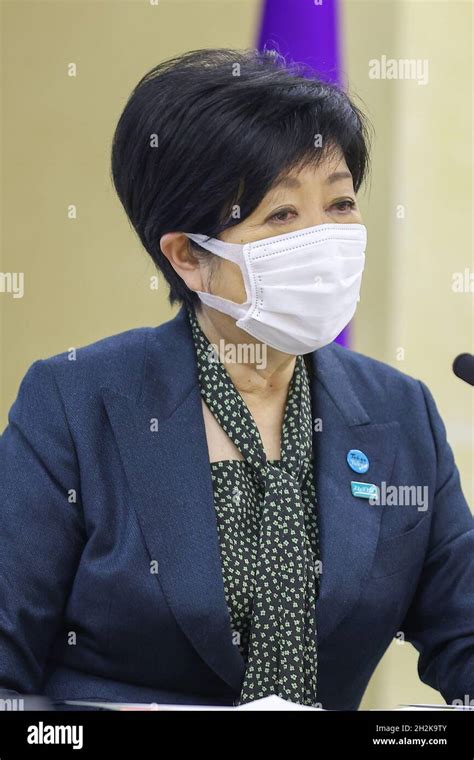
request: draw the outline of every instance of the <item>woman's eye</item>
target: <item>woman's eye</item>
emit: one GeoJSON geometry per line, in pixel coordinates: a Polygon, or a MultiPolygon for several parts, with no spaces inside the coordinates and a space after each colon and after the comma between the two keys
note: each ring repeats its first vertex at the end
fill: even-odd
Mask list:
{"type": "Polygon", "coordinates": [[[337,201],[336,203],[332,204],[331,208],[335,208],[338,212],[345,213],[352,211],[356,206],[356,202],[350,199],[346,199],[341,201],[337,201]]]}
{"type": "Polygon", "coordinates": [[[296,214],[292,209],[286,208],[280,210],[276,212],[270,216],[268,221],[286,222],[290,220],[290,216],[296,214]]]}

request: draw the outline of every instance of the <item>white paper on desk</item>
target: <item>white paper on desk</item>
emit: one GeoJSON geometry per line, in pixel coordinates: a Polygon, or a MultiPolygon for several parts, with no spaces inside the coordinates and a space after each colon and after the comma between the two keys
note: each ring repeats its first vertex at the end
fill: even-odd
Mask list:
{"type": "Polygon", "coordinates": [[[313,710],[322,711],[322,708],[311,707],[309,706],[297,704],[283,699],[276,695],[272,695],[239,706],[233,709],[238,711],[243,710],[247,711],[250,710],[277,710],[313,710]]]}
{"type": "Polygon", "coordinates": [[[65,704],[87,707],[93,707],[116,711],[137,711],[141,710],[148,711],[201,711],[205,710],[220,711],[248,711],[255,710],[260,711],[317,710],[321,712],[322,708],[315,708],[290,702],[281,698],[276,695],[272,695],[236,707],[232,706],[188,705],[163,704],[153,703],[129,703],[99,702],[76,700],[67,700],[65,704]]]}

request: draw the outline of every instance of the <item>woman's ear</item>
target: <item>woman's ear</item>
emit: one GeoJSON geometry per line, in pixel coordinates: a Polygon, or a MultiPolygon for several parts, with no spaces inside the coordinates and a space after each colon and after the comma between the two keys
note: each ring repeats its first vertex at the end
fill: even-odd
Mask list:
{"type": "Polygon", "coordinates": [[[198,290],[201,291],[205,290],[200,264],[198,258],[193,255],[192,249],[189,238],[183,233],[177,232],[171,232],[162,236],[160,240],[160,247],[162,252],[178,275],[182,278],[188,288],[194,291],[198,290]]]}

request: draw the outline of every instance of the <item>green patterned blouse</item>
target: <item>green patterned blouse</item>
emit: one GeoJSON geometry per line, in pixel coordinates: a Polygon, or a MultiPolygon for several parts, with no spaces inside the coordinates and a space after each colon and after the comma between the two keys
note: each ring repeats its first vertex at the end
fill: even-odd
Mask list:
{"type": "Polygon", "coordinates": [[[201,395],[212,414],[243,456],[243,460],[218,461],[210,463],[220,547],[224,588],[232,626],[233,639],[246,663],[244,681],[239,700],[241,704],[273,694],[299,704],[312,705],[317,703],[316,599],[319,592],[319,541],[315,491],[313,481],[311,396],[308,376],[303,356],[297,357],[288,393],[282,429],[280,459],[267,460],[255,421],[222,362],[204,334],[193,310],[188,311],[196,353],[201,395]]]}

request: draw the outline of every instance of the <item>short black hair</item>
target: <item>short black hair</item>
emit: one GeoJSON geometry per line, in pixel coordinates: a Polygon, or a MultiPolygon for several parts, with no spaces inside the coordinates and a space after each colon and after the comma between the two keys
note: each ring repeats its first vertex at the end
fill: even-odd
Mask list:
{"type": "Polygon", "coordinates": [[[225,229],[239,223],[252,213],[277,179],[293,168],[316,163],[333,147],[341,149],[352,176],[356,193],[366,176],[369,158],[369,124],[362,113],[339,87],[321,80],[309,69],[300,64],[286,62],[282,55],[272,50],[203,49],[189,52],[158,64],[139,81],[129,98],[117,124],[112,147],[112,177],[115,188],[129,218],[143,245],[168,282],[170,303],[179,302],[192,306],[199,300],[174,270],[160,249],[160,236],[171,231],[194,232],[216,237],[225,229]],[[322,148],[315,147],[315,135],[321,135],[322,148]],[[232,210],[237,206],[241,215],[235,219],[232,210]]]}

